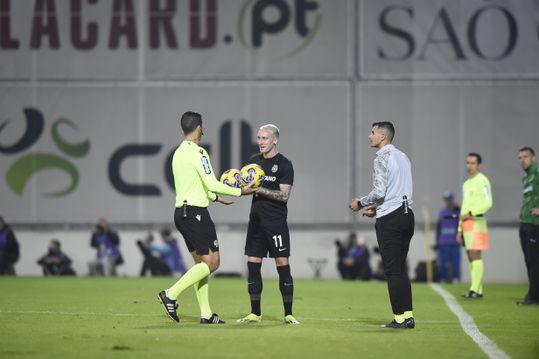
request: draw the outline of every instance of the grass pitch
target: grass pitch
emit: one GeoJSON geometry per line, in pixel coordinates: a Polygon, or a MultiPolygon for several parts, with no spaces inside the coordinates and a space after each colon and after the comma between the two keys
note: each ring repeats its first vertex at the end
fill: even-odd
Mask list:
{"type": "MultiPolygon", "coordinates": [[[[405,358],[486,358],[485,354],[463,331],[457,319],[450,311],[441,297],[425,284],[413,284],[415,329],[407,331],[382,329],[378,326],[392,320],[385,282],[296,281],[294,313],[302,325],[284,325],[281,300],[277,280],[265,280],[262,301],[263,323],[253,325],[237,325],[235,320],[247,314],[250,309],[245,279],[211,279],[210,284],[210,298],[213,310],[228,322],[224,325],[206,326],[198,324],[198,308],[193,290],[188,290],[179,297],[181,324],[169,320],[156,298],[157,292],[173,283],[175,278],[142,279],[112,278],[0,278],[0,358],[152,358],[167,357],[190,358],[405,358]]],[[[525,285],[485,285],[485,299],[476,301],[457,300],[474,319],[480,330],[513,358],[539,358],[539,307],[517,307],[514,302],[525,293],[525,285]]],[[[464,284],[443,287],[457,297],[468,288],[464,284]]]]}

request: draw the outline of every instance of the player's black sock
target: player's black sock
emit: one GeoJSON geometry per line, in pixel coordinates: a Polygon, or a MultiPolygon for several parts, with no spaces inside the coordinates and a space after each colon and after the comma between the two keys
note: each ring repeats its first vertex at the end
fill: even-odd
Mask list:
{"type": "Polygon", "coordinates": [[[261,269],[262,263],[247,262],[248,272],[248,291],[250,295],[251,307],[251,313],[260,316],[261,314],[261,306],[260,304],[261,300],[261,296],[263,285],[261,273],[261,269]]]}
{"type": "Polygon", "coordinates": [[[286,265],[284,266],[277,266],[277,270],[279,274],[279,287],[282,295],[285,314],[285,316],[292,315],[293,294],[294,288],[293,283],[293,279],[291,275],[290,266],[286,265]]]}

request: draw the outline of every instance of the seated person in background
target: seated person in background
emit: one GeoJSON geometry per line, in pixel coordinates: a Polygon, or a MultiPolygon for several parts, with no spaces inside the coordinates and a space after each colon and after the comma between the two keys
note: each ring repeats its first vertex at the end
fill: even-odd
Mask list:
{"type": "Polygon", "coordinates": [[[336,245],[338,246],[338,255],[339,259],[338,264],[338,268],[342,278],[346,280],[356,280],[354,279],[369,280],[371,277],[371,270],[369,260],[370,255],[367,247],[366,247],[364,239],[358,239],[356,233],[352,232],[349,234],[347,246],[344,246],[340,241],[336,241],[336,245]]]}
{"type": "Polygon", "coordinates": [[[99,275],[116,276],[116,267],[124,262],[119,249],[120,241],[118,234],[111,229],[109,223],[104,219],[100,219],[95,230],[92,234],[90,246],[97,249],[97,259],[89,264],[91,276],[99,275]]]}
{"type": "Polygon", "coordinates": [[[0,275],[15,275],[14,264],[18,261],[19,257],[19,245],[14,233],[10,226],[4,221],[3,217],[0,217],[0,275]]]}
{"type": "Polygon", "coordinates": [[[38,264],[42,266],[44,276],[55,275],[53,276],[70,275],[76,275],[75,271],[71,267],[71,262],[70,258],[61,251],[61,243],[57,239],[53,239],[50,244],[49,249],[47,254],[46,254],[37,261],[38,264]]]}
{"type": "Polygon", "coordinates": [[[160,232],[161,238],[162,238],[165,250],[161,252],[161,257],[167,264],[172,272],[177,275],[180,275],[186,272],[186,270],[181,253],[179,249],[178,243],[177,239],[172,236],[169,228],[163,228],[160,232]],[[170,248],[169,252],[165,249],[170,248]]]}
{"type": "MultiPolygon", "coordinates": [[[[162,253],[168,252],[171,256],[172,251],[169,247],[162,249],[152,243],[154,239],[152,234],[149,232],[145,239],[146,240],[137,240],[137,245],[143,254],[144,258],[140,274],[141,277],[144,277],[149,270],[151,276],[167,276],[171,274],[171,270],[169,266],[166,261],[162,259],[162,253]]],[[[164,254],[165,256],[168,254],[164,254]]]]}

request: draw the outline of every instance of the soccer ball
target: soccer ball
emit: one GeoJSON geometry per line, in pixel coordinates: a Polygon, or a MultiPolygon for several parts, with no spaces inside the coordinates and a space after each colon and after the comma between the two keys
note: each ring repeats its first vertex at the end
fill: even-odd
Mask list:
{"type": "Polygon", "coordinates": [[[243,187],[245,185],[243,181],[242,176],[240,171],[236,169],[229,169],[222,174],[220,178],[220,181],[224,184],[230,187],[237,188],[243,187]]]}
{"type": "Polygon", "coordinates": [[[265,176],[265,172],[259,165],[255,164],[246,164],[241,170],[241,176],[246,186],[250,184],[250,183],[254,182],[253,188],[258,188],[263,181],[265,176]]]}

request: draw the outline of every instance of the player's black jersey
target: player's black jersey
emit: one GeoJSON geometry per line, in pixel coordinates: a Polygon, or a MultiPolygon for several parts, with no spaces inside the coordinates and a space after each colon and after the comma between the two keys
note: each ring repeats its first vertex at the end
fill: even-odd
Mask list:
{"type": "MultiPolygon", "coordinates": [[[[280,153],[275,156],[266,160],[261,153],[252,157],[252,163],[256,163],[262,167],[265,173],[265,180],[260,186],[272,190],[280,190],[280,184],[293,185],[294,175],[294,170],[291,161],[280,153]]],[[[251,213],[260,216],[260,218],[287,218],[287,204],[282,202],[273,200],[261,195],[255,193],[252,200],[251,213]]]]}

